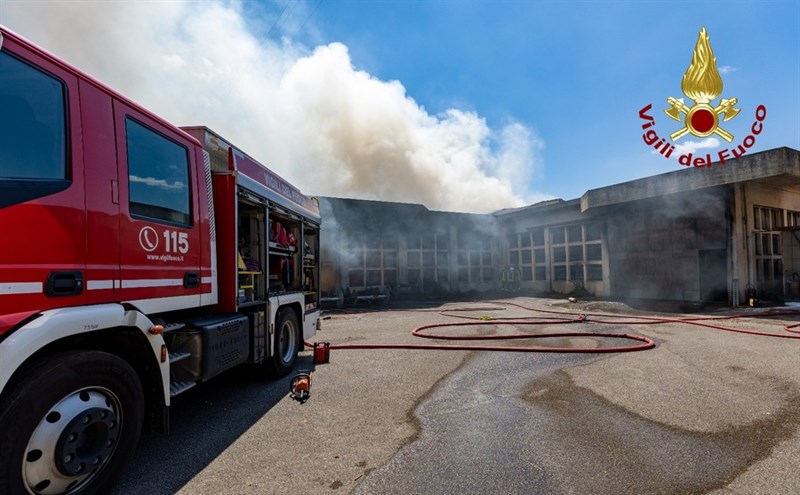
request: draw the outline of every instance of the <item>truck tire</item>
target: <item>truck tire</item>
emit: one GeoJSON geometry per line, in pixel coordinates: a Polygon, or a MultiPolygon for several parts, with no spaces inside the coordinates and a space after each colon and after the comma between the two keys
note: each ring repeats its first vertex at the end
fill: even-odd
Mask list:
{"type": "Polygon", "coordinates": [[[301,343],[300,333],[300,329],[295,312],[289,308],[283,308],[278,311],[277,318],[276,329],[274,337],[274,354],[271,358],[267,360],[268,368],[271,374],[280,377],[286,376],[292,369],[296,361],[301,343]]]}
{"type": "Polygon", "coordinates": [[[109,353],[94,351],[72,351],[50,355],[30,364],[4,394],[0,414],[0,493],[9,494],[31,493],[80,495],[108,493],[132,457],[141,434],[144,406],[142,386],[134,370],[122,359],[109,353]]]}

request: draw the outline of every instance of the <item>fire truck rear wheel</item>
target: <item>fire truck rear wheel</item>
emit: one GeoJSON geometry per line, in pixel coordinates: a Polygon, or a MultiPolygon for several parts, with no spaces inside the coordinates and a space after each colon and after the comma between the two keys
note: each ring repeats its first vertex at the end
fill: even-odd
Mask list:
{"type": "Polygon", "coordinates": [[[4,406],[0,413],[0,494],[34,493],[78,495],[108,493],[133,455],[141,433],[144,404],[142,388],[135,372],[125,361],[114,355],[95,351],[76,351],[51,355],[30,364],[4,395],[4,406]]]}
{"type": "Polygon", "coordinates": [[[268,361],[269,371],[276,376],[286,376],[292,369],[296,361],[301,341],[300,336],[300,329],[295,312],[288,308],[284,308],[278,311],[277,317],[276,332],[274,337],[275,341],[275,353],[268,361]]]}

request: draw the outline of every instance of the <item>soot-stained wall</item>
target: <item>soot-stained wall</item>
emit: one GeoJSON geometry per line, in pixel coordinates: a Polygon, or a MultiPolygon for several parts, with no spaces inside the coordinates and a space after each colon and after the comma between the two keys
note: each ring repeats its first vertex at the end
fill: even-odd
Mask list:
{"type": "Polygon", "coordinates": [[[690,301],[725,301],[735,304],[743,303],[748,286],[756,289],[763,298],[779,299],[792,295],[791,277],[800,265],[792,239],[800,238],[800,151],[781,147],[701,169],[688,168],[588,191],[580,198],[567,201],[556,199],[486,215],[431,211],[421,205],[322,197],[322,235],[323,289],[360,291],[377,286],[396,294],[411,293],[424,295],[504,288],[502,274],[515,265],[520,289],[533,293],[569,293],[579,289],[600,297],[690,301]]]}
{"type": "Polygon", "coordinates": [[[607,242],[609,258],[611,289],[610,296],[618,298],[634,298],[693,301],[726,299],[729,235],[731,222],[729,189],[723,186],[706,190],[675,194],[621,205],[607,214],[607,242]]]}

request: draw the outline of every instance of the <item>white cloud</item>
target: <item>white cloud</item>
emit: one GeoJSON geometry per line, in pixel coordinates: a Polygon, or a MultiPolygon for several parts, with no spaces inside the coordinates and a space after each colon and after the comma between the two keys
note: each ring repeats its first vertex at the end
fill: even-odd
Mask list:
{"type": "MultiPolygon", "coordinates": [[[[494,129],[477,113],[454,108],[433,116],[406,94],[401,82],[380,80],[354,67],[347,47],[338,43],[310,48],[292,43],[285,37],[280,43],[255,36],[254,29],[270,24],[244,18],[239,2],[209,1],[201,4],[188,2],[5,2],[0,21],[173,122],[182,125],[207,125],[310,194],[342,196],[420,203],[434,209],[465,211],[490,211],[546,199],[532,191],[531,182],[541,171],[543,142],[534,130],[516,121],[494,129]]],[[[289,25],[279,27],[282,32],[293,32],[289,25]]]]}
{"type": "Polygon", "coordinates": [[[674,153],[677,155],[681,155],[689,153],[693,153],[701,149],[714,148],[720,147],[721,143],[716,137],[710,137],[699,141],[685,141],[676,145],[674,153]]]}
{"type": "Polygon", "coordinates": [[[718,69],[720,73],[720,74],[725,75],[729,74],[738,70],[738,68],[725,65],[727,66],[723,66],[718,69]]]}

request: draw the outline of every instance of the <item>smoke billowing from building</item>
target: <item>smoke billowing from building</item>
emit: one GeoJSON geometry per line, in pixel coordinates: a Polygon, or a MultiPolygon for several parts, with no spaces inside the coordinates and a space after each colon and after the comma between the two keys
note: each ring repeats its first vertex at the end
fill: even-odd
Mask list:
{"type": "Polygon", "coordinates": [[[438,294],[490,289],[495,286],[498,278],[500,258],[497,253],[502,232],[494,215],[432,211],[419,204],[414,204],[321,197],[322,225],[321,233],[322,287],[324,297],[337,295],[337,290],[359,293],[376,290],[387,291],[393,294],[438,294]]]}
{"type": "Polygon", "coordinates": [[[499,129],[491,128],[479,114],[454,108],[433,116],[411,98],[399,81],[383,81],[353,67],[347,47],[337,42],[310,49],[285,39],[280,43],[254,33],[257,23],[246,20],[239,2],[8,2],[0,7],[0,22],[83,69],[114,88],[178,125],[207,125],[309,193],[424,204],[434,210],[487,212],[545,199],[530,189],[531,180],[540,172],[542,142],[532,129],[514,121],[499,129]]]}

